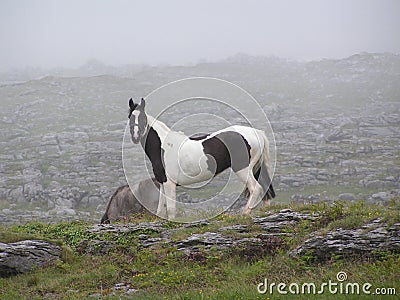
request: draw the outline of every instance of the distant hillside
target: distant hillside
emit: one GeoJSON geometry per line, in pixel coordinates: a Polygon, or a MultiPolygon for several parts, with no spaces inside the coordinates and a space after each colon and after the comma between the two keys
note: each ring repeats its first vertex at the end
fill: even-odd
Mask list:
{"type": "MultiPolygon", "coordinates": [[[[117,187],[126,183],[121,162],[121,145],[127,118],[127,100],[132,97],[140,98],[165,83],[192,76],[209,76],[228,80],[244,88],[258,100],[272,124],[277,144],[277,165],[274,180],[278,194],[276,201],[310,201],[333,200],[342,194],[351,193],[354,199],[361,198],[384,202],[400,188],[399,145],[400,129],[400,56],[386,53],[380,54],[360,53],[344,59],[298,62],[280,59],[239,55],[214,63],[202,63],[192,66],[136,66],[108,67],[95,60],[76,70],[34,70],[1,75],[0,96],[2,108],[0,112],[0,173],[0,221],[13,222],[21,218],[52,219],[56,217],[98,218],[108,199],[117,187]],[[3,83],[10,80],[17,81],[31,79],[18,83],[3,83]]],[[[224,110],[205,105],[203,111],[224,116],[224,110]]],[[[176,113],[170,121],[179,120],[182,116],[176,113]]],[[[137,180],[141,179],[139,171],[137,180]]]]}

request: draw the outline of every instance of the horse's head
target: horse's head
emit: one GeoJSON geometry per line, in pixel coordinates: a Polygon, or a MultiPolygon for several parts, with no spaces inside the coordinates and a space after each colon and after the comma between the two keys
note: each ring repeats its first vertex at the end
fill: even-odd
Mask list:
{"type": "Polygon", "coordinates": [[[148,123],[146,114],[145,113],[145,101],[142,97],[140,104],[133,103],[132,97],[129,101],[129,116],[128,114],[131,137],[132,140],[135,144],[139,143],[140,139],[145,135],[148,123]]]}

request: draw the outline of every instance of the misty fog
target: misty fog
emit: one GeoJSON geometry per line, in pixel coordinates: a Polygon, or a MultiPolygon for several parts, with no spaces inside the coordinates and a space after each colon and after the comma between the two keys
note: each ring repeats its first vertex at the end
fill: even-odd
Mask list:
{"type": "MultiPolygon", "coordinates": [[[[278,196],[276,202],[300,201],[333,201],[338,198],[365,199],[372,202],[387,201],[394,195],[400,195],[398,156],[400,101],[400,76],[399,1],[176,1],[40,1],[0,1],[0,104],[0,160],[0,223],[16,223],[20,217],[47,220],[71,218],[98,219],[116,188],[127,183],[121,159],[121,145],[127,122],[128,99],[144,97],[148,100],[147,112],[164,107],[168,100],[185,99],[175,87],[156,101],[148,94],[167,83],[190,77],[211,77],[232,82],[247,91],[258,101],[260,109],[247,106],[247,102],[221,88],[217,97],[215,88],[198,92],[203,97],[222,99],[240,109],[256,127],[268,132],[276,166],[273,180],[278,196]],[[264,111],[272,126],[264,126],[264,119],[254,112],[264,111]]],[[[240,124],[244,121],[221,105],[205,102],[200,104],[178,105],[159,118],[169,126],[174,126],[188,116],[199,114],[215,115],[214,122],[209,118],[190,119],[178,129],[188,135],[219,130],[221,117],[230,124],[240,124]]],[[[137,164],[143,160],[144,151],[133,147],[132,180],[137,182],[145,177],[137,164]]],[[[191,203],[209,197],[204,194],[188,193],[186,199],[191,203]]],[[[212,182],[214,188],[224,185],[221,176],[212,182]]]]}
{"type": "Polygon", "coordinates": [[[324,58],[343,58],[359,52],[400,52],[400,40],[398,30],[400,26],[400,2],[395,0],[319,1],[312,0],[300,1],[185,1],[181,0],[161,1],[111,1],[97,0],[81,1],[23,0],[19,1],[1,0],[0,5],[0,38],[1,44],[0,71],[29,67],[53,68],[58,67],[77,67],[94,58],[108,65],[139,64],[168,64],[177,65],[219,60],[240,53],[261,56],[274,56],[298,60],[312,60],[324,58]]]}

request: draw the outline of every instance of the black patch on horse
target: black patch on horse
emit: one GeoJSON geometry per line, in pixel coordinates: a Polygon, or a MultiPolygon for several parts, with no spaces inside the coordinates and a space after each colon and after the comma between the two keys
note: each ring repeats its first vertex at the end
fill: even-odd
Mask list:
{"type": "Polygon", "coordinates": [[[202,140],[209,136],[210,134],[201,133],[197,133],[189,137],[190,140],[196,140],[194,141],[202,140]]]}
{"type": "Polygon", "coordinates": [[[164,165],[164,149],[161,148],[161,141],[156,131],[151,127],[150,127],[147,134],[141,138],[141,144],[144,149],[146,154],[150,160],[152,165],[154,175],[156,179],[159,183],[163,183],[167,181],[164,165]]]}
{"type": "Polygon", "coordinates": [[[248,166],[250,161],[250,146],[246,139],[240,134],[234,131],[228,131],[226,132],[222,132],[202,142],[203,148],[203,152],[207,155],[212,156],[214,159],[207,158],[208,169],[216,175],[228,168],[232,167],[233,171],[236,172],[248,166]]]}

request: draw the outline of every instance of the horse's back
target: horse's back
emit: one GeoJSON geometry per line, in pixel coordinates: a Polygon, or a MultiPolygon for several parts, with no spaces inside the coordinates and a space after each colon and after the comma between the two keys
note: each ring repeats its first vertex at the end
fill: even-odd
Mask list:
{"type": "Polygon", "coordinates": [[[242,135],[243,137],[251,147],[251,155],[252,157],[256,156],[261,155],[262,152],[264,148],[265,141],[265,133],[261,130],[251,127],[239,125],[234,125],[227,128],[226,129],[227,131],[230,130],[234,131],[242,135]]]}

